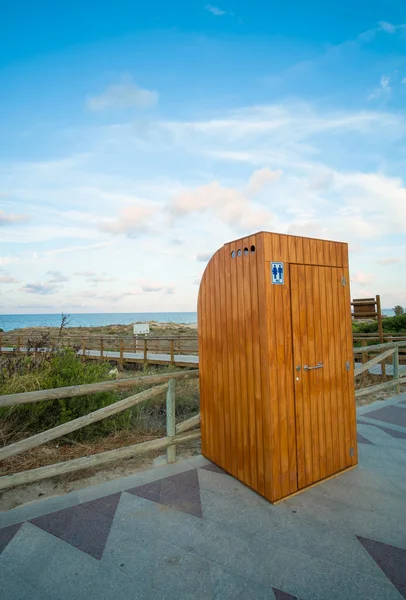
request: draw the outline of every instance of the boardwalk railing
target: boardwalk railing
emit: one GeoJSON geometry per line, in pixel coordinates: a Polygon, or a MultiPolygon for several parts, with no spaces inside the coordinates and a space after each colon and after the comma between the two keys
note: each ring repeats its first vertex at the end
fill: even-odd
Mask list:
{"type": "Polygon", "coordinates": [[[355,396],[359,397],[382,390],[386,388],[395,387],[397,393],[400,393],[400,385],[406,382],[406,377],[401,377],[400,373],[399,358],[399,349],[406,346],[406,341],[402,342],[392,342],[352,349],[355,355],[361,354],[361,364],[356,364],[354,371],[355,378],[360,375],[367,372],[376,365],[382,362],[381,372],[384,377],[386,374],[385,361],[392,356],[392,372],[393,376],[391,380],[380,384],[360,389],[356,391],[355,396]],[[377,355],[370,359],[368,355],[378,353],[377,355]]]}
{"type": "Polygon", "coordinates": [[[47,347],[37,345],[42,342],[38,336],[18,335],[11,333],[0,333],[0,354],[13,352],[17,354],[31,352],[53,352],[55,347],[72,347],[84,358],[92,360],[106,360],[116,362],[122,365],[126,362],[141,363],[167,364],[187,366],[192,363],[188,360],[182,360],[182,356],[195,356],[198,352],[198,342],[196,336],[171,336],[161,337],[119,336],[115,335],[103,336],[83,336],[64,334],[60,337],[54,336],[47,339],[47,347]],[[159,354],[163,356],[153,356],[159,354]]]}
{"type": "Polygon", "coordinates": [[[168,462],[176,462],[176,445],[200,437],[200,429],[189,431],[201,423],[199,413],[176,426],[175,419],[175,390],[176,380],[181,380],[198,378],[198,370],[161,375],[140,377],[31,392],[0,396],[0,407],[15,406],[27,403],[33,403],[62,398],[70,398],[98,392],[133,388],[138,385],[155,384],[153,387],[66,423],[6,446],[0,449],[0,461],[43,444],[113,415],[160,395],[166,392],[166,437],[157,439],[96,454],[0,477],[0,490],[41,480],[49,477],[73,472],[85,468],[97,466],[151,451],[166,448],[168,462]]]}

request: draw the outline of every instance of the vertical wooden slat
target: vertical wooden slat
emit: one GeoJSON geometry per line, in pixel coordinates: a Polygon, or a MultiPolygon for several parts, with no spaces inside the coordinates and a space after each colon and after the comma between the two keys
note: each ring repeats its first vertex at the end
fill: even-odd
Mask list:
{"type": "Polygon", "coordinates": [[[291,306],[292,310],[292,330],[295,378],[295,404],[296,426],[297,469],[297,474],[298,490],[306,486],[305,460],[305,452],[304,391],[305,381],[303,367],[305,363],[303,359],[302,353],[304,349],[302,334],[301,320],[303,320],[303,314],[301,314],[301,308],[304,302],[303,291],[303,287],[300,283],[299,271],[303,269],[302,265],[290,265],[291,306]]]}
{"type": "Polygon", "coordinates": [[[245,323],[245,301],[243,267],[245,258],[244,255],[244,240],[239,241],[239,250],[241,250],[241,256],[237,256],[236,263],[237,302],[238,310],[238,344],[239,366],[240,383],[239,396],[241,416],[240,427],[240,431],[242,447],[242,451],[241,455],[242,463],[243,482],[250,485],[250,454],[248,428],[249,427],[248,420],[247,383],[246,354],[245,323]]]}
{"type": "Polygon", "coordinates": [[[329,308],[327,304],[326,289],[327,282],[326,275],[328,267],[324,267],[319,270],[320,319],[319,337],[322,350],[322,355],[324,364],[323,373],[323,388],[320,397],[322,404],[322,423],[324,427],[321,444],[324,442],[324,458],[321,457],[320,465],[321,469],[321,476],[324,477],[328,476],[334,472],[333,459],[332,426],[331,403],[331,362],[329,354],[330,337],[327,328],[327,324],[330,318],[329,308]]]}
{"type": "MultiPolygon", "coordinates": [[[[277,337],[278,325],[275,318],[277,307],[277,298],[278,286],[271,283],[270,262],[264,265],[267,307],[266,305],[267,321],[268,343],[268,367],[270,375],[270,399],[271,421],[271,456],[273,488],[273,498],[276,500],[282,497],[281,486],[281,467],[280,444],[278,372],[278,356],[277,337]]],[[[271,253],[272,261],[279,261],[280,253],[279,240],[279,236],[272,234],[271,239],[271,253]]]]}
{"type": "Polygon", "coordinates": [[[244,481],[244,463],[242,423],[241,380],[240,353],[241,349],[240,345],[241,341],[240,339],[239,324],[240,308],[237,269],[238,271],[238,263],[241,259],[238,255],[238,250],[241,250],[241,242],[235,243],[235,257],[231,262],[232,309],[232,319],[234,350],[234,372],[236,383],[234,391],[234,399],[236,415],[236,435],[237,475],[240,480],[244,481]]]}
{"type": "Polygon", "coordinates": [[[304,264],[304,257],[303,242],[303,238],[299,237],[295,237],[296,257],[296,263],[299,264],[304,264]]]}
{"type": "Polygon", "coordinates": [[[227,366],[229,385],[228,395],[229,401],[230,446],[230,453],[229,472],[236,477],[238,473],[237,442],[237,419],[236,396],[235,389],[236,385],[235,376],[235,346],[233,320],[233,297],[232,274],[232,267],[233,263],[236,259],[231,257],[231,252],[234,251],[234,247],[226,246],[225,251],[225,306],[227,325],[227,366]]]}
{"type": "Polygon", "coordinates": [[[346,316],[347,304],[347,297],[346,290],[348,282],[344,279],[345,275],[345,271],[342,267],[337,270],[337,310],[339,322],[340,334],[339,340],[340,354],[340,360],[338,366],[338,377],[341,382],[341,388],[342,392],[340,405],[339,407],[342,424],[343,464],[342,469],[350,465],[351,461],[350,450],[351,446],[350,423],[349,397],[350,389],[349,390],[348,372],[346,369],[346,363],[348,359],[347,330],[347,320],[346,316]],[[344,286],[343,281],[347,282],[344,286]]]}
{"type": "Polygon", "coordinates": [[[303,263],[306,265],[311,265],[310,241],[307,237],[302,239],[303,247],[303,263]]]}
{"type": "MultiPolygon", "coordinates": [[[[315,386],[314,390],[315,400],[315,411],[317,415],[317,457],[317,479],[321,479],[327,476],[326,459],[325,420],[325,403],[324,399],[325,377],[325,365],[323,368],[315,371],[315,386]]],[[[325,356],[323,350],[323,346],[322,297],[320,293],[320,276],[325,267],[313,267],[312,270],[313,275],[312,279],[313,287],[313,308],[314,330],[315,363],[321,362],[325,364],[325,356]]],[[[318,259],[321,263],[323,260],[319,253],[318,259]]],[[[317,250],[320,251],[320,246],[317,250]]]]}
{"type": "Polygon", "coordinates": [[[287,242],[288,246],[288,254],[287,259],[286,259],[288,263],[296,263],[297,261],[296,248],[296,239],[292,236],[288,236],[287,242]]]}
{"type": "Polygon", "coordinates": [[[253,428],[251,434],[255,431],[255,437],[257,473],[257,491],[261,494],[265,493],[264,455],[263,432],[263,417],[261,397],[261,370],[260,357],[261,353],[260,344],[259,301],[259,292],[258,288],[257,271],[256,237],[251,237],[248,242],[250,251],[249,261],[251,312],[252,357],[251,358],[253,377],[253,396],[252,401],[254,408],[255,429],[253,428]],[[252,246],[256,251],[251,251],[252,246]]]}
{"type": "Polygon", "coordinates": [[[329,318],[326,324],[326,332],[329,342],[329,353],[328,355],[330,367],[330,389],[331,393],[330,397],[331,401],[332,446],[333,448],[333,472],[339,471],[340,463],[338,450],[339,444],[339,434],[337,404],[337,386],[336,363],[336,339],[335,321],[336,301],[334,297],[333,284],[334,269],[330,267],[326,271],[326,293],[329,318]]]}
{"type": "Polygon", "coordinates": [[[340,303],[342,302],[342,296],[341,269],[332,268],[332,292],[334,300],[332,315],[332,319],[334,324],[334,336],[335,376],[334,380],[335,394],[335,408],[337,419],[337,429],[338,439],[336,452],[338,455],[338,471],[343,469],[346,463],[345,452],[345,434],[342,405],[345,392],[343,388],[342,357],[342,351],[340,303]]]}
{"type": "Polygon", "coordinates": [[[217,370],[215,362],[215,339],[216,335],[214,323],[214,318],[215,306],[214,301],[216,296],[216,292],[214,274],[214,257],[211,258],[208,274],[209,282],[206,290],[206,294],[208,333],[209,338],[208,349],[210,360],[209,367],[210,373],[209,400],[210,404],[209,425],[210,423],[208,444],[210,449],[210,456],[217,460],[218,435],[217,426],[218,425],[217,414],[219,409],[217,399],[217,370]]]}
{"type": "MultiPolygon", "coordinates": [[[[347,284],[344,288],[344,319],[345,329],[346,351],[345,360],[349,362],[350,367],[349,371],[345,371],[347,378],[347,399],[349,418],[350,444],[353,451],[348,464],[355,465],[358,463],[356,419],[355,385],[353,368],[353,335],[352,328],[351,305],[350,276],[348,267],[344,267],[344,274],[347,284]]],[[[343,262],[348,263],[348,246],[343,244],[347,256],[343,262]]]]}
{"type": "MultiPolygon", "coordinates": [[[[319,369],[306,372],[306,378],[308,381],[309,393],[310,427],[306,434],[309,438],[309,445],[311,445],[311,473],[310,478],[307,482],[308,485],[320,479],[319,450],[318,393],[319,395],[319,369]]],[[[321,359],[316,355],[315,340],[315,323],[316,313],[318,309],[318,297],[315,296],[314,283],[314,274],[317,267],[307,266],[305,270],[306,293],[307,313],[307,345],[309,366],[315,366],[321,359]]],[[[313,240],[311,240],[311,247],[316,247],[313,240]]]]}
{"type": "Polygon", "coordinates": [[[218,326],[221,333],[221,355],[218,359],[219,368],[221,369],[222,395],[223,408],[222,413],[223,441],[223,467],[230,473],[230,455],[233,450],[230,446],[230,411],[229,378],[227,363],[229,359],[229,355],[232,351],[229,345],[229,325],[228,314],[226,306],[226,263],[231,260],[229,254],[224,247],[218,257],[219,262],[218,267],[219,304],[218,315],[218,326]]]}
{"type": "Polygon", "coordinates": [[[264,473],[265,473],[265,495],[269,500],[273,500],[274,496],[274,482],[272,476],[272,440],[271,436],[272,422],[272,418],[270,402],[270,369],[268,357],[268,347],[269,343],[267,332],[267,299],[269,296],[269,262],[265,265],[264,248],[264,239],[267,235],[261,234],[257,236],[256,250],[257,256],[257,268],[259,320],[260,350],[261,378],[261,396],[263,420],[264,473]]]}
{"type": "Polygon", "coordinates": [[[248,463],[249,475],[249,485],[254,489],[258,489],[257,464],[256,424],[255,403],[254,373],[253,360],[253,342],[252,333],[253,325],[251,299],[251,291],[250,274],[251,270],[250,251],[250,242],[249,238],[244,238],[244,249],[242,258],[243,276],[244,310],[244,328],[245,350],[246,386],[246,398],[245,396],[247,415],[246,425],[248,430],[249,465],[248,463]]]}
{"type": "Polygon", "coordinates": [[[215,296],[213,321],[214,325],[214,367],[217,372],[217,385],[216,389],[217,407],[217,422],[216,429],[218,440],[217,455],[220,465],[225,465],[225,426],[224,422],[225,416],[225,407],[224,403],[225,399],[223,377],[222,361],[224,360],[224,336],[223,323],[221,311],[221,302],[220,281],[222,277],[220,257],[223,253],[223,249],[215,254],[213,258],[213,271],[215,296]]]}

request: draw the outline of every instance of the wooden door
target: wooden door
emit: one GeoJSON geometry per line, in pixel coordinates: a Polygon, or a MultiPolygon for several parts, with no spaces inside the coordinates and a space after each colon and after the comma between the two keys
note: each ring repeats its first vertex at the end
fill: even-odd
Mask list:
{"type": "Polygon", "coordinates": [[[356,463],[355,407],[352,350],[352,338],[348,282],[343,278],[348,276],[348,270],[343,268],[300,265],[290,265],[290,274],[292,309],[292,329],[294,365],[298,487],[300,489],[336,473],[356,463]]]}

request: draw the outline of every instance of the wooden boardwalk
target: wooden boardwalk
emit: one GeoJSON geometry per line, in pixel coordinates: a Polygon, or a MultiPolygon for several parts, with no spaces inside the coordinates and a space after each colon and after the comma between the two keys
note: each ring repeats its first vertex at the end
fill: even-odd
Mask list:
{"type": "MultiPolygon", "coordinates": [[[[174,354],[172,358],[170,354],[148,352],[145,358],[144,352],[131,352],[103,351],[103,359],[110,362],[125,363],[143,363],[159,365],[171,365],[187,367],[198,367],[199,363],[199,359],[197,355],[190,355],[174,354]]],[[[86,350],[84,354],[87,359],[101,360],[101,352],[98,350],[86,350]]],[[[1,353],[12,353],[17,351],[12,347],[1,347],[1,353]]],[[[21,347],[18,352],[23,353],[27,351],[26,347],[21,347]]],[[[83,356],[83,350],[77,350],[77,356],[83,356]]],[[[48,349],[44,348],[39,351],[45,351],[48,349]]]]}

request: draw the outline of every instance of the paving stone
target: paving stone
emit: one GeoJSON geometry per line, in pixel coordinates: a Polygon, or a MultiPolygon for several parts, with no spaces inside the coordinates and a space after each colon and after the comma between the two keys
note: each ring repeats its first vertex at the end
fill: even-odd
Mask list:
{"type": "Polygon", "coordinates": [[[212,600],[210,573],[210,567],[209,563],[198,555],[188,552],[178,546],[162,542],[157,547],[152,587],[152,596],[161,600],[212,600]]]}
{"type": "Polygon", "coordinates": [[[270,585],[264,585],[259,583],[255,580],[249,579],[242,574],[238,574],[229,571],[215,564],[211,564],[210,568],[210,572],[212,592],[212,596],[213,600],[272,600],[275,598],[270,585]]]}

